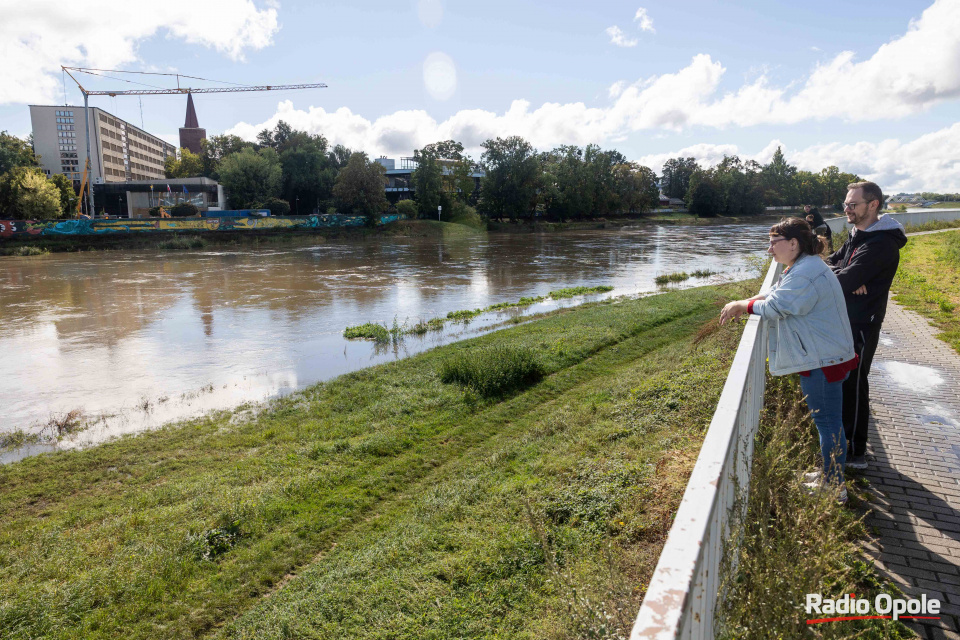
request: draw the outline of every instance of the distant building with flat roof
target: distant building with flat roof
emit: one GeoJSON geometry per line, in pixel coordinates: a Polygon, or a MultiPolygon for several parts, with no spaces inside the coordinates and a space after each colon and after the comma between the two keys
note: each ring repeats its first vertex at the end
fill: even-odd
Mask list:
{"type": "MultiPolygon", "coordinates": [[[[89,112],[91,134],[91,165],[90,182],[96,184],[165,178],[164,163],[166,157],[175,155],[176,149],[173,145],[97,107],[90,107],[89,112]]],[[[30,105],[34,151],[40,158],[41,167],[47,175],[62,173],[79,185],[85,165],[87,139],[83,107],[30,105]]]]}

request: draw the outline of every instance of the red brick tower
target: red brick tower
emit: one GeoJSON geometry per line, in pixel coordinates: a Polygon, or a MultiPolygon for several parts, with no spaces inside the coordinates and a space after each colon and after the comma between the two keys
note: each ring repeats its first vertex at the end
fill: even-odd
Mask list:
{"type": "Polygon", "coordinates": [[[201,141],[206,138],[206,134],[205,129],[200,128],[191,94],[188,93],[188,98],[185,122],[184,127],[179,129],[180,143],[180,148],[185,148],[196,154],[201,154],[201,141]]]}

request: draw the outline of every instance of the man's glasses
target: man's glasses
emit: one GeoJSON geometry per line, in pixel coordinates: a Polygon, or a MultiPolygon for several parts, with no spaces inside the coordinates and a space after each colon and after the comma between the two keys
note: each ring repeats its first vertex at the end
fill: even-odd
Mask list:
{"type": "Polygon", "coordinates": [[[871,201],[864,201],[862,202],[851,202],[847,203],[847,202],[843,203],[843,209],[845,210],[850,209],[854,209],[861,204],[865,204],[871,201]]]}

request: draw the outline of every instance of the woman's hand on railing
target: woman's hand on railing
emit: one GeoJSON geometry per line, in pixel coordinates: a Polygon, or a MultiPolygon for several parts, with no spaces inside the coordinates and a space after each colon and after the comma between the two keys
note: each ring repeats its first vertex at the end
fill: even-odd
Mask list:
{"type": "Polygon", "coordinates": [[[739,317],[747,312],[749,300],[737,300],[729,303],[723,307],[720,316],[720,324],[722,325],[729,321],[738,319],[739,317]]]}

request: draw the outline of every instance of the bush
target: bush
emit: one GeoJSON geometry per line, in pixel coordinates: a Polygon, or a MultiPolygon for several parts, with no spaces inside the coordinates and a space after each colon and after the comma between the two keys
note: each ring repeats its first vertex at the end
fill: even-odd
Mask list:
{"type": "Polygon", "coordinates": [[[172,217],[188,217],[197,216],[199,213],[199,208],[191,203],[186,202],[182,202],[175,205],[169,209],[169,212],[172,217]]]}
{"type": "Polygon", "coordinates": [[[450,222],[463,225],[480,230],[486,230],[486,222],[477,212],[474,208],[458,201],[453,203],[451,210],[450,222]]]}
{"type": "Polygon", "coordinates": [[[536,353],[528,348],[501,347],[478,349],[458,354],[442,363],[439,373],[441,380],[446,383],[457,383],[468,387],[485,397],[493,397],[504,396],[527,387],[540,381],[544,375],[544,367],[536,353]]]}
{"type": "Polygon", "coordinates": [[[259,209],[266,209],[270,210],[272,216],[285,216],[290,215],[291,208],[288,202],[279,198],[270,198],[261,203],[256,205],[252,208],[259,209]]]}
{"type": "Polygon", "coordinates": [[[336,207],[332,206],[328,206],[326,210],[326,214],[329,215],[336,215],[337,211],[336,207]]]}
{"type": "Polygon", "coordinates": [[[401,200],[395,204],[398,215],[399,214],[412,219],[417,217],[418,209],[416,202],[408,199],[406,200],[401,200]]]}

